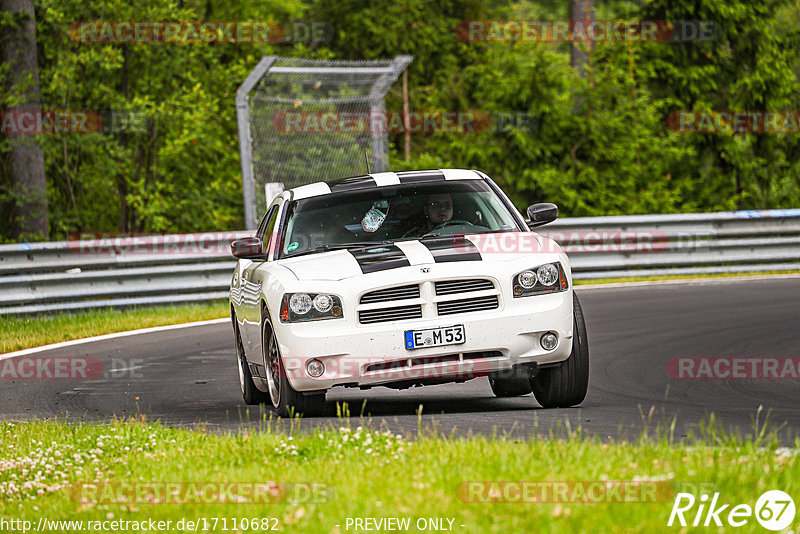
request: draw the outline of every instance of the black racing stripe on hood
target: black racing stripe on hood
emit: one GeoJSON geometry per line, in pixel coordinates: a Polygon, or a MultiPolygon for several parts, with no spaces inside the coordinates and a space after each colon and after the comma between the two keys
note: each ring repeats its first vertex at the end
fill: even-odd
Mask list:
{"type": "Polygon", "coordinates": [[[435,170],[431,171],[414,171],[400,172],[396,173],[401,184],[437,181],[439,180],[444,181],[446,176],[440,171],[435,170]]]}
{"type": "Polygon", "coordinates": [[[433,256],[436,263],[467,261],[482,261],[483,259],[477,247],[470,241],[462,237],[454,236],[443,239],[429,240],[422,242],[429,250],[433,256]]]}
{"type": "Polygon", "coordinates": [[[351,255],[355,258],[364,274],[403,267],[411,266],[409,260],[400,248],[395,245],[379,245],[379,246],[349,251],[351,255]]]}

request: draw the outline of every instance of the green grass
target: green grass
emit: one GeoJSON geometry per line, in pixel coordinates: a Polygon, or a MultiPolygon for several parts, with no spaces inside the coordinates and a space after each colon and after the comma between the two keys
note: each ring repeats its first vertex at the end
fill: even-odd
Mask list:
{"type": "Polygon", "coordinates": [[[65,313],[17,317],[0,315],[0,353],[2,353],[64,341],[141,328],[220,318],[229,316],[229,304],[225,301],[215,301],[211,303],[178,305],[168,307],[160,306],[133,308],[122,310],[105,309],[86,311],[70,314],[65,313]]]}
{"type": "MultiPolygon", "coordinates": [[[[0,423],[0,518],[31,520],[35,526],[40,518],[68,520],[165,520],[227,518],[230,532],[233,518],[277,518],[280,530],[288,532],[346,532],[347,517],[408,517],[413,523],[419,518],[452,518],[454,532],[497,533],[538,532],[681,532],[680,527],[666,528],[676,489],[719,492],[721,502],[754,506],[761,492],[781,488],[800,502],[800,442],[794,442],[794,449],[779,448],[773,436],[758,431],[747,440],[721,433],[712,423],[682,443],[671,443],[668,431],[632,442],[603,442],[582,436],[580,430],[568,431],[569,438],[514,440],[498,437],[447,438],[424,431],[412,441],[386,431],[375,431],[359,420],[340,419],[340,428],[288,433],[276,431],[272,421],[264,421],[262,430],[220,435],[199,430],[171,428],[137,419],[96,425],[54,422],[0,423]],[[563,502],[486,503],[466,502],[463,483],[472,482],[645,481],[661,488],[642,502],[575,503],[571,496],[563,502]],[[277,498],[259,503],[209,502],[189,491],[188,483],[270,483],[278,484],[277,498]],[[154,504],[146,492],[120,491],[126,483],[145,485],[183,482],[172,503],[154,504]],[[120,492],[132,498],[124,503],[119,499],[120,492]],[[108,488],[116,493],[97,499],[108,488]]],[[[737,532],[766,532],[753,519],[737,532]]],[[[686,517],[692,522],[697,506],[686,517]]]]}

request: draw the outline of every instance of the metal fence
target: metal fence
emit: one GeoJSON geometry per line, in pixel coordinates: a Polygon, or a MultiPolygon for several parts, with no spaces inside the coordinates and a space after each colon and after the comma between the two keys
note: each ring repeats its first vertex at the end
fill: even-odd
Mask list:
{"type": "MultiPolygon", "coordinates": [[[[0,245],[0,314],[21,314],[93,308],[206,301],[226,298],[235,260],[230,255],[229,242],[249,232],[174,235],[123,239],[0,245]]],[[[563,218],[540,229],[540,233],[558,240],[569,254],[575,279],[706,273],[776,271],[800,269],[800,209],[787,210],[749,211],[696,214],[563,218]]]]}
{"type": "Polygon", "coordinates": [[[244,194],[245,224],[249,230],[257,227],[256,207],[269,203],[266,196],[280,190],[318,181],[357,175],[366,171],[365,150],[371,151],[371,170],[379,173],[388,167],[388,131],[381,126],[381,118],[385,113],[384,96],[394,82],[412,60],[412,56],[399,56],[390,60],[316,60],[275,56],[265,56],[238,88],[236,100],[244,194]]]}

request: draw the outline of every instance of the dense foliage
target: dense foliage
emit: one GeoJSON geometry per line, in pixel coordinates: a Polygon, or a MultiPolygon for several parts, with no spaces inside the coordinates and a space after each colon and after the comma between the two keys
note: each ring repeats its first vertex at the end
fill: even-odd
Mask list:
{"type": "MultiPolygon", "coordinates": [[[[390,135],[392,169],[447,167],[480,168],[503,183],[520,208],[535,200],[555,201],[567,215],[586,215],[796,207],[800,204],[800,137],[796,134],[679,134],[667,128],[667,117],[676,110],[797,111],[800,50],[795,21],[800,10],[797,0],[653,0],[646,2],[596,1],[597,19],[714,20],[715,39],[702,42],[596,43],[590,69],[580,74],[570,67],[568,43],[464,42],[456,31],[460,21],[474,19],[569,19],[569,1],[527,0],[504,2],[485,0],[379,0],[268,0],[256,3],[237,0],[39,0],[35,1],[43,108],[53,110],[126,110],[147,115],[143,129],[110,133],[40,135],[45,157],[52,238],[76,232],[181,232],[244,227],[234,98],[237,87],[263,54],[329,58],[386,58],[406,53],[416,57],[408,70],[411,110],[476,110],[491,117],[526,117],[479,133],[413,134],[409,161],[404,160],[402,134],[390,135]],[[230,20],[325,21],[334,32],[326,41],[265,44],[111,44],[75,42],[65,31],[72,22],[95,20],[230,20]]],[[[0,238],[11,241],[7,208],[11,201],[8,170],[0,159],[0,238]]],[[[388,108],[400,111],[402,103],[399,81],[388,96],[388,108]]],[[[2,94],[0,109],[13,103],[14,94],[2,94]]],[[[7,142],[0,137],[0,158],[7,152],[7,142]]]]}

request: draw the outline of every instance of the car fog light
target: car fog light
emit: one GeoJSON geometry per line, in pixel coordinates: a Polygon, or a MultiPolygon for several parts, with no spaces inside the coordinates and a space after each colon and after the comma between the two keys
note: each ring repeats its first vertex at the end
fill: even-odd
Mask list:
{"type": "Polygon", "coordinates": [[[308,361],[306,366],[308,374],[312,377],[316,378],[321,376],[325,372],[325,367],[323,363],[315,358],[308,361]]]}
{"type": "Polygon", "coordinates": [[[289,301],[289,306],[294,313],[298,315],[303,315],[309,312],[312,306],[312,301],[311,297],[307,294],[303,293],[297,293],[292,295],[289,301]]]}
{"type": "Polygon", "coordinates": [[[542,336],[540,341],[542,348],[549,351],[554,349],[557,345],[558,341],[557,335],[551,332],[547,332],[542,336]]]}
{"type": "Polygon", "coordinates": [[[529,270],[530,271],[525,271],[521,273],[518,278],[519,282],[522,287],[527,289],[531,288],[536,284],[537,276],[534,272],[529,270]]]}

